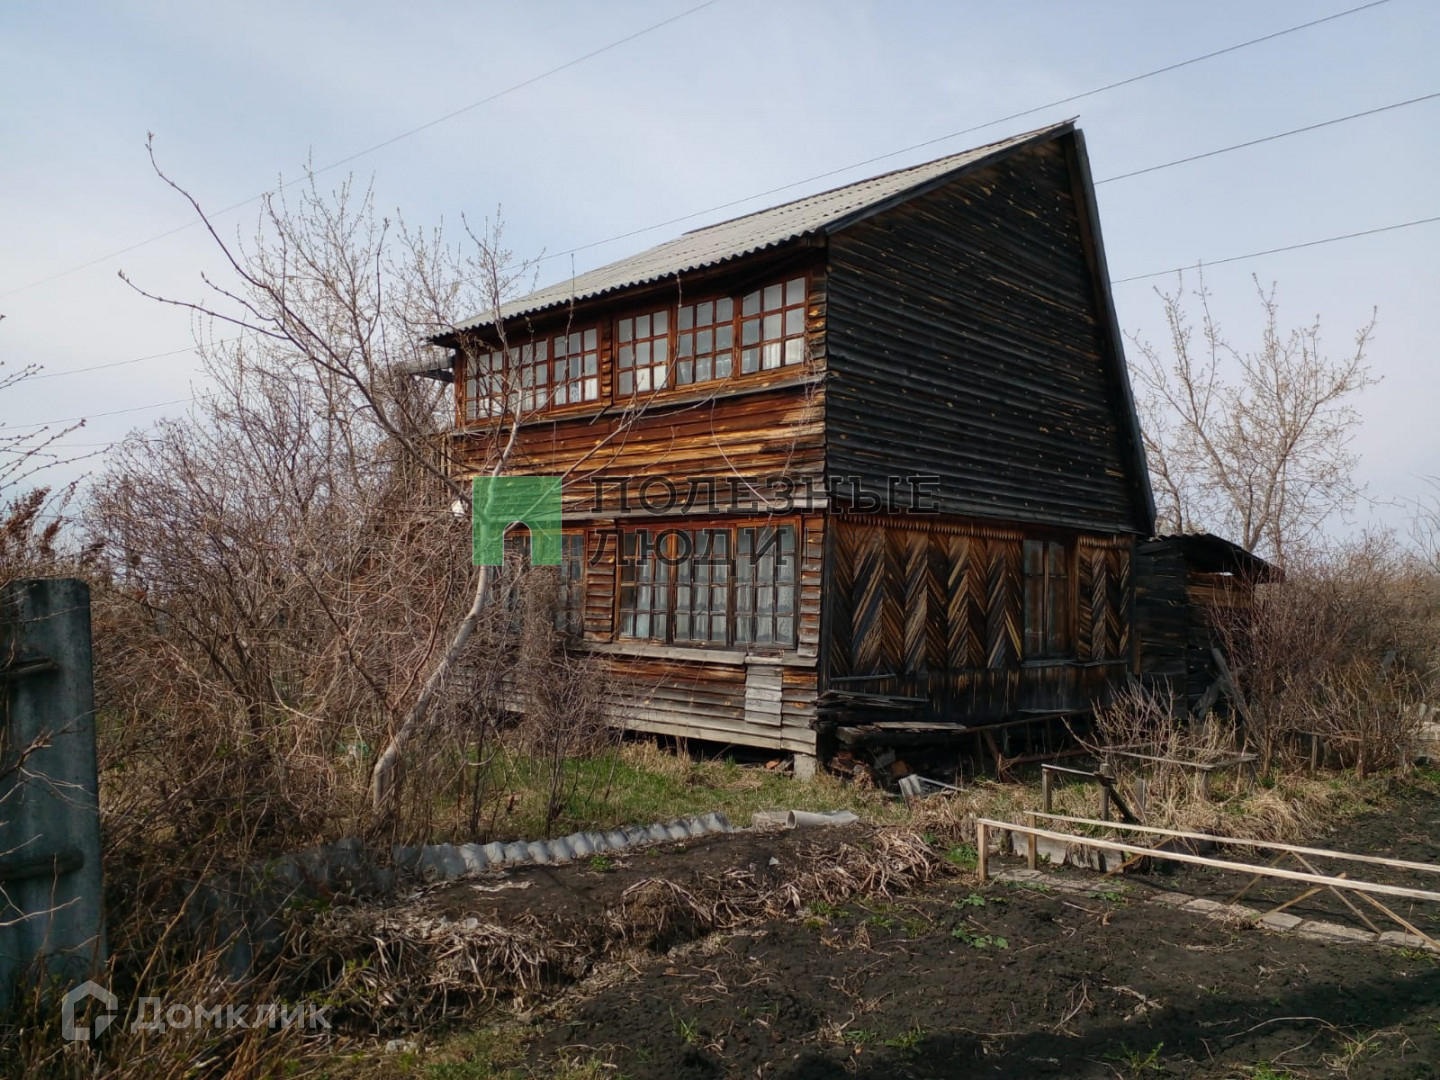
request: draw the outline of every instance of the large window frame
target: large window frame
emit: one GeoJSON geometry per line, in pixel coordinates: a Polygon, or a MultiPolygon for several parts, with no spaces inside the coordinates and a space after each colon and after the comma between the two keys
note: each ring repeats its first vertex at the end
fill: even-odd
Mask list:
{"type": "Polygon", "coordinates": [[[765,647],[793,650],[798,642],[800,575],[798,521],[689,524],[624,529],[621,537],[617,599],[617,639],[704,648],[765,647]]]}

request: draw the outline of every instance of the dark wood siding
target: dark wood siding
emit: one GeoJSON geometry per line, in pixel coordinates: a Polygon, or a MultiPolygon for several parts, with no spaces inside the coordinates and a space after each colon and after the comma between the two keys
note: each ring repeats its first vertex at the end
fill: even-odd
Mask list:
{"type": "Polygon", "coordinates": [[[1026,527],[950,518],[897,515],[834,515],[830,521],[834,547],[831,583],[827,596],[826,684],[929,700],[931,717],[965,723],[1000,720],[1028,711],[1084,711],[1126,677],[1131,665],[1130,537],[1122,534],[1062,536],[1077,568],[1072,602],[1077,626],[1073,659],[1029,663],[1022,657],[1023,598],[1022,553],[1026,527]],[[887,676],[882,681],[851,682],[855,676],[887,676]]]}
{"type": "Polygon", "coordinates": [[[938,475],[940,506],[945,512],[1113,532],[1148,533],[1148,505],[1137,470],[1122,360],[1116,356],[1093,271],[1095,260],[1072,169],[1073,150],[1059,140],[1024,151],[836,232],[831,238],[827,327],[826,467],[833,477],[857,476],[879,493],[888,477],[917,473],[938,475]]]}

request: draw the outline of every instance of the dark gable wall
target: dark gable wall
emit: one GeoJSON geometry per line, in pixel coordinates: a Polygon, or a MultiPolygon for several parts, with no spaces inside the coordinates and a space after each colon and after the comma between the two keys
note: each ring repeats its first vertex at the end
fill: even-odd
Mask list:
{"type": "Polygon", "coordinates": [[[1011,521],[1048,523],[1109,532],[1142,532],[1149,528],[1133,485],[1133,465],[1119,426],[1128,422],[1106,349],[1066,153],[1068,136],[1024,151],[841,231],[831,238],[826,348],[828,354],[826,464],[831,477],[857,476],[883,493],[885,477],[915,472],[938,475],[942,511],[1011,521]]]}

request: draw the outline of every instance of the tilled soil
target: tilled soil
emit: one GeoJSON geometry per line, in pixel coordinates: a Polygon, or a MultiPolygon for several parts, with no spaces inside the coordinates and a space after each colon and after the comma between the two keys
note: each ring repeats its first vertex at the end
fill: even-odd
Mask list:
{"type": "Polygon", "coordinates": [[[980,891],[953,883],[896,903],[851,905],[802,921],[769,924],[752,933],[715,939],[682,958],[661,959],[591,996],[578,995],[562,1022],[551,1025],[534,1049],[543,1057],[603,1061],[632,1080],[747,1076],[813,1080],[824,1077],[1228,1077],[1333,1076],[1411,1078],[1440,1076],[1440,968],[1429,958],[1370,947],[1322,945],[1292,936],[1224,924],[1126,896],[1086,896],[999,885],[980,891]]]}

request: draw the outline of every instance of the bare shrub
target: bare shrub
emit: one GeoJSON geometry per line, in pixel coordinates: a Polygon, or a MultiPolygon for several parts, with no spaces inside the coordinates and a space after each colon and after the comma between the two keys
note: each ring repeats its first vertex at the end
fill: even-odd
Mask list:
{"type": "Polygon", "coordinates": [[[1250,727],[1245,736],[1263,755],[1266,766],[1297,767],[1303,762],[1312,738],[1322,738],[1336,764],[1365,772],[1404,764],[1417,736],[1418,705],[1435,687],[1435,632],[1440,611],[1440,591],[1435,574],[1384,539],[1371,538],[1290,568],[1285,583],[1258,588],[1254,608],[1244,616],[1221,620],[1219,630],[1232,657],[1249,706],[1250,727]]]}

